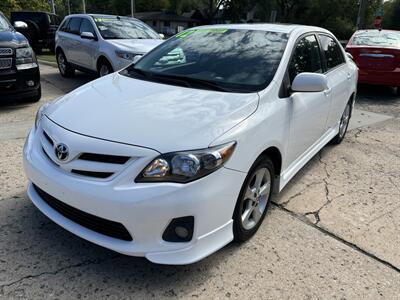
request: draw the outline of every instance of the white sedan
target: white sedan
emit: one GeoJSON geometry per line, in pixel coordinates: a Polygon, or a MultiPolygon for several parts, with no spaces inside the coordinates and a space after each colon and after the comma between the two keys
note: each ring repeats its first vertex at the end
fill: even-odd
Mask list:
{"type": "Polygon", "coordinates": [[[145,257],[156,264],[188,264],[198,261],[234,240],[240,242],[247,240],[258,230],[266,214],[273,192],[280,192],[294,175],[327,143],[340,143],[345,135],[356,96],[357,68],[331,33],[323,28],[294,25],[242,24],[197,27],[183,32],[165,42],[125,69],[91,82],[39,109],[35,126],[29,134],[24,149],[24,165],[29,181],[28,194],[33,203],[47,216],[62,227],[87,240],[124,254],[145,257]]]}

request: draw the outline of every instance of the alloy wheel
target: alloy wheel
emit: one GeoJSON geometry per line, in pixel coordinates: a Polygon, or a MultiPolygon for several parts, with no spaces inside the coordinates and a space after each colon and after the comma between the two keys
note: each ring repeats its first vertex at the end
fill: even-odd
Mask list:
{"type": "Polygon", "coordinates": [[[270,171],[266,168],[260,168],[254,173],[252,178],[249,182],[242,200],[241,207],[241,220],[243,228],[247,230],[250,230],[256,226],[260,221],[267,206],[268,201],[271,188],[271,176],[270,171]]]}
{"type": "Polygon", "coordinates": [[[57,59],[58,57],[57,61],[58,59],[58,65],[61,73],[64,74],[66,73],[66,62],[63,54],[61,53],[59,53],[57,59]]]}
{"type": "Polygon", "coordinates": [[[349,123],[350,117],[350,106],[348,103],[343,114],[340,121],[339,128],[339,133],[340,137],[343,137],[346,132],[349,123]]]}

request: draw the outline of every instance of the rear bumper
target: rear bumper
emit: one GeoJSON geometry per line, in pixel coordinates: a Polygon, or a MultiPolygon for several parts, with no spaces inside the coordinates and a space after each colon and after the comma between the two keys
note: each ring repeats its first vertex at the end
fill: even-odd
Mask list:
{"type": "Polygon", "coordinates": [[[358,83],[371,84],[379,85],[396,86],[400,86],[400,68],[396,68],[395,70],[391,71],[381,71],[361,70],[360,68],[359,72],[358,83]]]}
{"type": "Polygon", "coordinates": [[[5,71],[0,72],[0,100],[15,100],[32,97],[38,95],[40,84],[40,74],[39,67],[29,69],[21,70],[17,70],[13,69],[5,71]],[[31,86],[27,83],[33,81],[33,85],[31,86]]]}

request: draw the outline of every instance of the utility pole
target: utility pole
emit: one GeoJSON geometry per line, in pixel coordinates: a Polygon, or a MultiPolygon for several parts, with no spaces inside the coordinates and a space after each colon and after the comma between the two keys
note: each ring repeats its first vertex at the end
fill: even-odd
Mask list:
{"type": "Polygon", "coordinates": [[[86,9],[85,0],[82,0],[83,9],[83,13],[86,14],[86,9]]]}
{"type": "Polygon", "coordinates": [[[131,0],[131,17],[133,18],[136,11],[135,2],[135,0],[131,0]]]}
{"type": "Polygon", "coordinates": [[[67,0],[68,10],[68,15],[72,14],[71,13],[70,8],[70,0],[67,0]]]}
{"type": "Polygon", "coordinates": [[[365,28],[365,16],[368,3],[368,0],[360,0],[358,15],[357,20],[357,29],[361,29],[365,28]]]}
{"type": "Polygon", "coordinates": [[[52,13],[55,14],[55,5],[54,0],[49,1],[51,2],[52,13]]]}

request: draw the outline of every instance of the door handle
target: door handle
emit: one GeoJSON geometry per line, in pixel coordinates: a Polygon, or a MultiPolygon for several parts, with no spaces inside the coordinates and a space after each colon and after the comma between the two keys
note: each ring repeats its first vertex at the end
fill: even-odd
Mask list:
{"type": "Polygon", "coordinates": [[[332,89],[330,88],[329,88],[325,90],[324,93],[327,98],[331,93],[332,89]]]}

